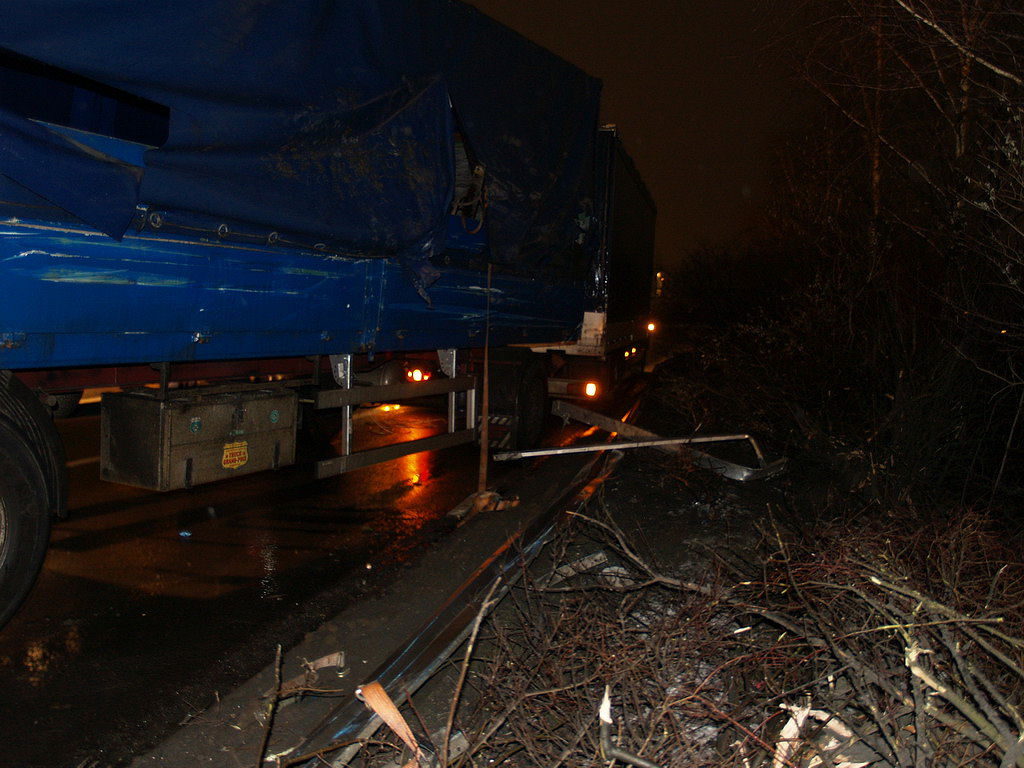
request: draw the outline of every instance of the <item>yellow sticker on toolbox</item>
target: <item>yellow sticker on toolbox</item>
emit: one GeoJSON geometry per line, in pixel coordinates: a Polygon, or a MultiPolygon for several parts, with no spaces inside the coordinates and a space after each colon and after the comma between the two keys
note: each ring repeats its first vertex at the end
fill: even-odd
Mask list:
{"type": "Polygon", "coordinates": [[[248,462],[248,446],[247,441],[239,441],[225,444],[223,449],[222,462],[222,466],[226,469],[236,469],[244,465],[248,462]]]}

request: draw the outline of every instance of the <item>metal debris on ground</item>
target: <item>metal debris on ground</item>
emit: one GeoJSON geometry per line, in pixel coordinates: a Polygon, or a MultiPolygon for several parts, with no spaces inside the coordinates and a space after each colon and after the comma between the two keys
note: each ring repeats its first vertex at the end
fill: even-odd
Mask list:
{"type": "Polygon", "coordinates": [[[566,420],[573,419],[628,438],[633,440],[589,445],[502,452],[493,454],[496,461],[598,451],[653,447],[671,453],[684,450],[695,464],[733,480],[746,481],[768,478],[784,470],[788,461],[785,457],[768,462],[755,436],[746,433],[694,436],[679,438],[665,438],[655,433],[563,401],[555,401],[552,406],[552,412],[566,420]],[[711,455],[691,446],[723,443],[747,443],[754,454],[756,466],[747,466],[711,455]]]}
{"type": "MultiPolygon", "coordinates": [[[[323,656],[313,661],[304,660],[302,664],[303,672],[282,683],[277,695],[280,700],[297,694],[299,695],[312,689],[318,681],[320,670],[328,668],[337,668],[337,677],[342,678],[347,672],[345,665],[345,653],[340,651],[323,656]]],[[[274,691],[268,691],[265,696],[274,695],[274,691]]]]}
{"type": "Polygon", "coordinates": [[[505,496],[493,490],[484,490],[472,494],[454,508],[448,512],[448,516],[457,519],[460,525],[465,523],[476,515],[482,512],[502,511],[514,508],[519,505],[519,498],[513,495],[505,496]]]}

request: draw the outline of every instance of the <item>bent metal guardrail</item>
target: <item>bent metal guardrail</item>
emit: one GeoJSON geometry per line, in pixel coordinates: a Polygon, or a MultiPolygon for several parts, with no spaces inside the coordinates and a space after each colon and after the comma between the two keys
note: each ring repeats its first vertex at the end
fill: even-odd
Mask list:
{"type": "Polygon", "coordinates": [[[552,412],[567,419],[572,419],[634,439],[630,441],[618,441],[593,445],[582,445],[496,453],[495,460],[509,460],[554,455],[652,447],[671,453],[681,449],[689,455],[697,466],[701,466],[733,480],[746,481],[766,478],[784,471],[788,461],[785,457],[769,462],[765,458],[762,450],[754,436],[746,433],[667,438],[625,422],[588,410],[564,401],[556,401],[552,406],[552,412]],[[756,457],[757,466],[746,466],[717,457],[690,447],[699,444],[716,444],[746,441],[756,457]]]}

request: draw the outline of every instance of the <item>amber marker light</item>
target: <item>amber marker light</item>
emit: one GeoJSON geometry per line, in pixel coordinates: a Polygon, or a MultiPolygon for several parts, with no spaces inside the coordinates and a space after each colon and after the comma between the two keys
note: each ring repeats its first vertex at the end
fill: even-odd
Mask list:
{"type": "Polygon", "coordinates": [[[590,398],[593,398],[597,396],[598,388],[597,383],[592,381],[588,381],[585,385],[584,390],[585,395],[590,398]]]}
{"type": "Polygon", "coordinates": [[[656,329],[656,325],[654,322],[650,322],[647,324],[647,328],[648,332],[652,332],[653,333],[656,329]]]}

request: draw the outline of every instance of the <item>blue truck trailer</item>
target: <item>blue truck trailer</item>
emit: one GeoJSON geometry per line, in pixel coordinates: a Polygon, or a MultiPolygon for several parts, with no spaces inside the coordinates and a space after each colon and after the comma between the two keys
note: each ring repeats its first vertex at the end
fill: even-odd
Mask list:
{"type": "Polygon", "coordinates": [[[102,406],[101,471],[103,478],[162,491],[292,463],[302,407],[335,408],[342,414],[342,449],[316,465],[321,477],[402,454],[477,439],[483,349],[492,363],[489,397],[501,440],[522,444],[537,438],[548,394],[586,397],[641,358],[645,346],[655,207],[613,129],[598,129],[599,81],[464,4],[450,0],[288,0],[183,0],[141,6],[110,0],[41,0],[5,9],[0,46],[0,625],[9,618],[31,587],[45,554],[51,521],[67,509],[65,463],[52,408],[90,387],[116,388],[102,406]],[[449,432],[407,446],[360,453],[350,451],[350,412],[358,403],[423,394],[448,396],[449,432]]]}

